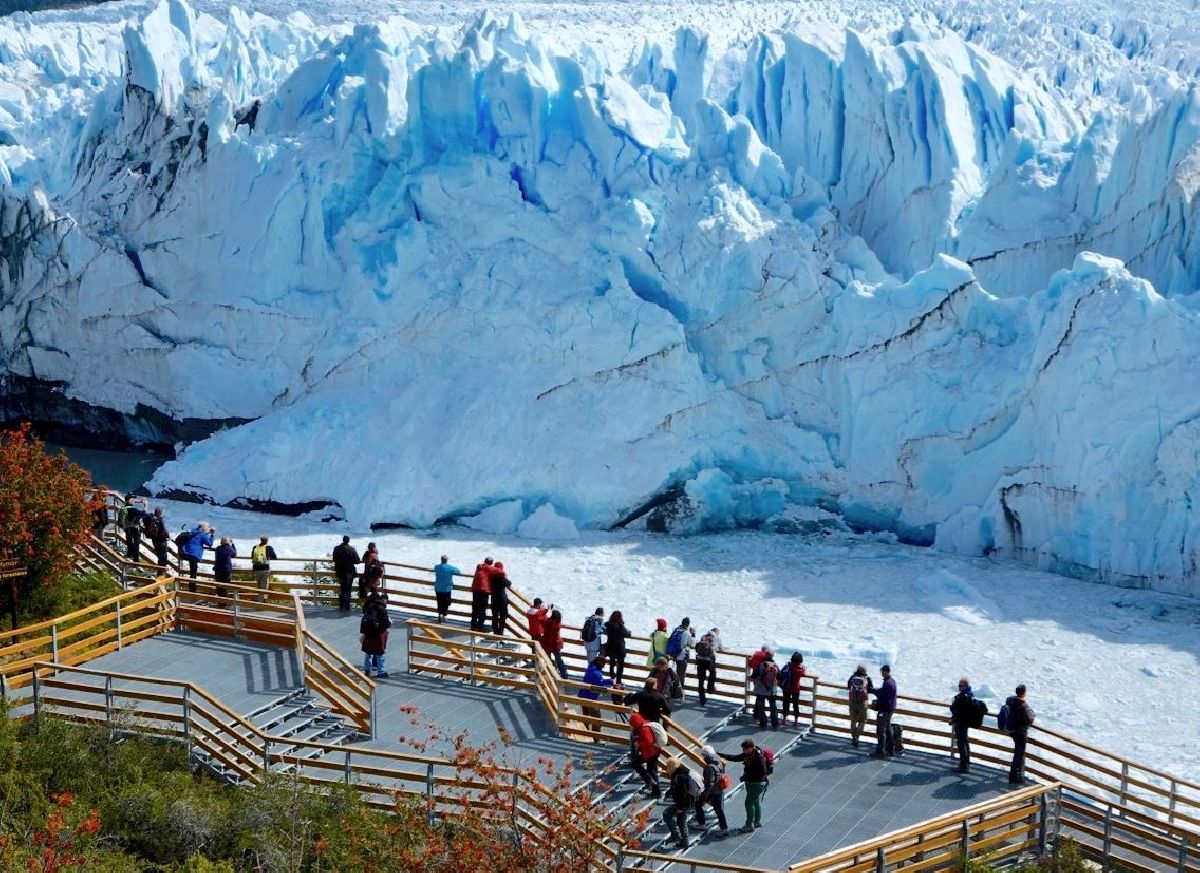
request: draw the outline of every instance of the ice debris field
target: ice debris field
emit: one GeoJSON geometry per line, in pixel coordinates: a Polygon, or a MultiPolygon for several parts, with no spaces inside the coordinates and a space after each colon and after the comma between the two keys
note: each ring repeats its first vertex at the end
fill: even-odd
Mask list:
{"type": "Polygon", "coordinates": [[[1068,575],[1193,594],[1200,592],[1200,326],[1195,293],[1200,284],[1200,37],[1194,3],[638,3],[515,3],[498,16],[479,3],[256,3],[252,13],[224,3],[162,0],[0,18],[0,351],[7,374],[99,409],[192,422],[210,432],[155,475],[152,491],[329,511],[356,526],[459,520],[489,531],[571,540],[619,524],[687,533],[746,527],[788,532],[879,531],[950,554],[1002,554],[1068,575]]]}

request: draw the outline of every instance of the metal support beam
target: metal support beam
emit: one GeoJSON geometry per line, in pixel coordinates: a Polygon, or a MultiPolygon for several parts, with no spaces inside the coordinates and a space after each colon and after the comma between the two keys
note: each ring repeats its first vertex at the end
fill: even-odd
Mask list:
{"type": "Polygon", "coordinates": [[[58,653],[59,649],[58,634],[58,625],[56,623],[51,625],[51,644],[52,656],[51,660],[56,664],[58,661],[58,653]]]}
{"type": "Polygon", "coordinates": [[[189,758],[192,753],[192,713],[190,695],[190,687],[185,687],[183,693],[182,709],[183,713],[182,724],[185,746],[189,758]]]}
{"type": "Polygon", "coordinates": [[[1107,807],[1104,824],[1102,851],[1102,870],[1107,871],[1111,869],[1112,820],[1113,818],[1113,807],[1110,803],[1107,807]]]}
{"type": "Polygon", "coordinates": [[[431,762],[427,764],[425,793],[427,809],[427,825],[432,827],[435,821],[433,797],[434,787],[434,764],[431,762]]]}
{"type": "Polygon", "coordinates": [[[117,601],[115,605],[116,642],[118,651],[122,648],[123,643],[122,630],[122,625],[121,602],[117,601]]]}

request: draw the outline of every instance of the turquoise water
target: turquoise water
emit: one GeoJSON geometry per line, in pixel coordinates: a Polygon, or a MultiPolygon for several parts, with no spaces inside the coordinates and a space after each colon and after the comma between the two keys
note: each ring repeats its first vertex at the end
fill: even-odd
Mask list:
{"type": "Polygon", "coordinates": [[[148,452],[126,451],[114,451],[69,447],[46,443],[46,449],[50,452],[62,451],[74,462],[90,473],[94,484],[101,484],[118,491],[127,492],[135,490],[151,478],[155,470],[169,459],[166,455],[148,452]]]}

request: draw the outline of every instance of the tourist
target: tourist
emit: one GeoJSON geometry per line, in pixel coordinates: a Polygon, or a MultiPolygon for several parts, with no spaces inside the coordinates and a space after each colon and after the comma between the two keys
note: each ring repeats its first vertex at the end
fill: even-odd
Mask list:
{"type": "Polygon", "coordinates": [[[384,586],[385,566],[380,558],[378,549],[375,542],[369,542],[366,552],[363,556],[363,568],[360,585],[360,594],[365,597],[367,592],[371,592],[377,590],[382,594],[384,586]]]}
{"type": "Polygon", "coordinates": [[[890,666],[884,665],[881,669],[882,683],[880,687],[870,689],[870,693],[876,697],[873,707],[876,713],[876,747],[872,754],[874,758],[892,757],[897,752],[892,730],[892,718],[897,705],[897,685],[891,674],[890,666]]]}
{"type": "Polygon", "coordinates": [[[773,659],[773,652],[767,645],[760,652],[761,656],[751,673],[752,689],[755,699],[753,707],[753,715],[762,731],[767,727],[766,709],[770,709],[770,724],[773,729],[779,729],[779,719],[776,696],[779,685],[779,670],[773,659]]]}
{"type": "Polygon", "coordinates": [[[684,617],[668,639],[665,654],[674,661],[675,673],[679,681],[681,690],[686,680],[686,673],[691,651],[695,643],[695,635],[690,626],[690,618],[684,617]]]}
{"type": "Polygon", "coordinates": [[[270,579],[270,561],[278,558],[272,546],[269,545],[269,538],[265,535],[260,537],[259,543],[251,549],[251,567],[258,589],[262,592],[258,598],[259,602],[266,602],[270,579]]]}
{"type": "Polygon", "coordinates": [[[491,591],[491,579],[494,560],[489,556],[475,568],[471,585],[472,599],[472,612],[470,624],[471,630],[484,632],[491,591]]]}
{"type": "Polygon", "coordinates": [[[168,548],[170,537],[162,507],[156,507],[152,514],[143,517],[142,526],[143,533],[150,539],[154,549],[160,573],[167,570],[169,561],[168,548]]]}
{"type": "Polygon", "coordinates": [[[719,630],[714,628],[702,636],[696,643],[695,651],[698,699],[701,706],[706,706],[707,694],[713,694],[715,690],[716,664],[717,654],[720,650],[719,630]]]}
{"type": "Polygon", "coordinates": [[[142,521],[146,503],[145,498],[139,498],[131,494],[127,494],[123,505],[118,509],[118,524],[123,530],[125,538],[127,560],[136,562],[140,560],[140,544],[142,532],[142,521]]]}
{"type": "Polygon", "coordinates": [[[1008,710],[1007,729],[1013,740],[1014,748],[1008,779],[1009,784],[1020,785],[1024,782],[1024,767],[1027,741],[1029,728],[1035,723],[1035,713],[1026,701],[1026,686],[1022,684],[1016,687],[1014,695],[1007,698],[1005,705],[1008,710]]]}
{"type": "Polygon", "coordinates": [[[632,636],[632,632],[626,627],[621,610],[614,610],[608,621],[604,625],[604,649],[609,667],[609,675],[617,686],[622,685],[627,653],[627,646],[626,641],[632,636]]]}
{"type": "Polygon", "coordinates": [[[745,788],[745,801],[746,823],[740,832],[749,833],[761,826],[762,812],[762,798],[769,784],[769,777],[772,767],[765,751],[757,747],[752,739],[744,739],[741,743],[741,752],[733,755],[720,753],[720,757],[727,761],[743,763],[743,773],[741,780],[745,788]]]}
{"type": "Polygon", "coordinates": [[[182,562],[187,561],[189,578],[188,589],[192,594],[196,592],[196,581],[199,563],[203,556],[204,548],[213,548],[213,530],[207,522],[202,521],[184,538],[176,540],[182,569],[182,562]]]}
{"type": "Polygon", "coordinates": [[[974,696],[967,677],[962,677],[958,683],[958,691],[950,704],[952,733],[959,757],[958,772],[963,773],[969,772],[970,755],[969,730],[973,722],[976,709],[974,696]]]}
{"type": "Polygon", "coordinates": [[[597,607],[592,615],[585,619],[581,631],[581,637],[589,663],[599,655],[603,646],[604,608],[597,607]]]}
{"type": "Polygon", "coordinates": [[[688,825],[688,814],[692,812],[701,794],[699,783],[694,776],[680,760],[669,755],[663,767],[668,778],[668,805],[663,814],[663,818],[678,848],[687,848],[689,840],[688,825]]]}
{"type": "Polygon", "coordinates": [[[534,642],[541,644],[545,633],[545,624],[548,618],[549,610],[544,604],[540,597],[535,597],[530,608],[526,613],[528,631],[531,638],[534,642]]]}
{"type": "Polygon", "coordinates": [[[490,580],[490,601],[492,633],[496,635],[502,635],[507,621],[508,611],[508,589],[512,584],[507,575],[502,562],[496,561],[493,565],[490,580]]]}
{"type": "Polygon", "coordinates": [[[449,563],[448,556],[444,555],[440,559],[440,563],[434,566],[434,589],[436,601],[437,621],[443,624],[447,619],[449,610],[451,606],[455,578],[461,571],[455,566],[449,563]]]}
{"type": "Polygon", "coordinates": [[[373,668],[376,672],[376,678],[388,678],[385,661],[388,632],[391,624],[385,599],[377,587],[369,593],[363,608],[363,615],[360,622],[361,648],[364,654],[364,672],[369,678],[373,668]]]}
{"type": "Polygon", "coordinates": [[[563,679],[569,679],[569,674],[562,656],[563,642],[561,634],[562,616],[560,610],[554,609],[545,621],[543,634],[541,642],[543,648],[552,659],[557,670],[563,679]]]}
{"type": "Polygon", "coordinates": [[[653,667],[659,658],[665,658],[668,639],[666,619],[661,617],[656,620],[656,629],[650,633],[650,649],[646,663],[646,667],[653,667]]]}
{"type": "Polygon", "coordinates": [[[681,683],[673,670],[667,657],[663,656],[657,659],[649,675],[649,679],[652,680],[657,691],[673,703],[681,702],[683,698],[683,691],[681,683]]]}
{"type": "Polygon", "coordinates": [[[794,724],[798,726],[800,718],[800,709],[799,696],[802,682],[807,673],[803,663],[803,654],[797,651],[792,654],[790,659],[780,672],[779,682],[782,694],[782,720],[785,724],[790,710],[793,714],[794,724]]]}
{"type": "Polygon", "coordinates": [[[696,825],[703,830],[706,826],[704,806],[708,805],[712,806],[719,826],[718,835],[723,837],[729,833],[723,803],[725,789],[731,785],[724,764],[712,746],[706,745],[700,750],[704,763],[702,775],[702,792],[695,806],[696,825]]]}
{"type": "MultiPolygon", "coordinates": [[[[613,686],[613,681],[604,676],[605,664],[604,656],[597,656],[587,667],[583,679],[590,687],[578,690],[578,696],[584,700],[595,701],[599,699],[599,692],[592,689],[604,689],[613,686]]],[[[602,717],[601,709],[581,703],[581,710],[584,718],[598,719],[602,717]]],[[[590,722],[584,721],[585,726],[589,732],[594,732],[593,742],[602,742],[598,726],[590,722]]]]}
{"type": "Polygon", "coordinates": [[[350,612],[353,585],[357,572],[357,567],[361,559],[356,549],[352,546],[348,535],[344,535],[340,544],[333,549],[332,557],[335,574],[339,583],[338,600],[339,609],[346,612],[350,612]]]}
{"type": "Polygon", "coordinates": [[[225,587],[231,583],[233,568],[233,559],[237,556],[236,547],[232,539],[226,536],[221,538],[214,555],[213,572],[216,584],[215,594],[219,598],[226,598],[229,590],[225,587]]]}
{"type": "Polygon", "coordinates": [[[662,797],[661,790],[658,781],[658,771],[659,757],[663,751],[651,723],[638,713],[630,715],[630,758],[633,769],[642,778],[645,787],[656,800],[662,797]]]}
{"type": "Polygon", "coordinates": [[[651,722],[660,723],[664,716],[670,715],[671,711],[670,705],[664,696],[659,692],[653,679],[647,679],[642,690],[630,695],[626,696],[625,701],[630,707],[635,707],[644,720],[651,722]]]}
{"type": "Polygon", "coordinates": [[[864,731],[868,714],[868,705],[869,697],[874,687],[865,665],[860,664],[847,681],[848,699],[852,746],[858,748],[859,740],[864,731]]]}

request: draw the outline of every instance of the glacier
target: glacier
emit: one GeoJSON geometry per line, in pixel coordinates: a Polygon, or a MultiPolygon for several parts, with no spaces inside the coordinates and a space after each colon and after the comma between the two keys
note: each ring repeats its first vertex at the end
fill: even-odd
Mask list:
{"type": "Polygon", "coordinates": [[[573,540],[580,529],[632,525],[684,533],[740,527],[785,531],[877,530],[953,553],[1011,555],[1060,574],[1200,594],[1200,381],[1194,374],[1200,348],[1200,101],[1194,36],[1168,12],[1133,24],[1024,9],[909,4],[893,17],[847,2],[825,17],[788,10],[733,33],[694,4],[617,48],[488,11],[442,27],[404,16],[327,16],[315,7],[274,17],[220,4],[165,1],[0,19],[0,347],[7,386],[43,385],[90,408],[211,425],[156,474],[150,490],[231,505],[329,508],[351,522],[423,527],[453,519],[490,531],[573,540]],[[1105,60],[1082,76],[1079,57],[1105,60]]]}

